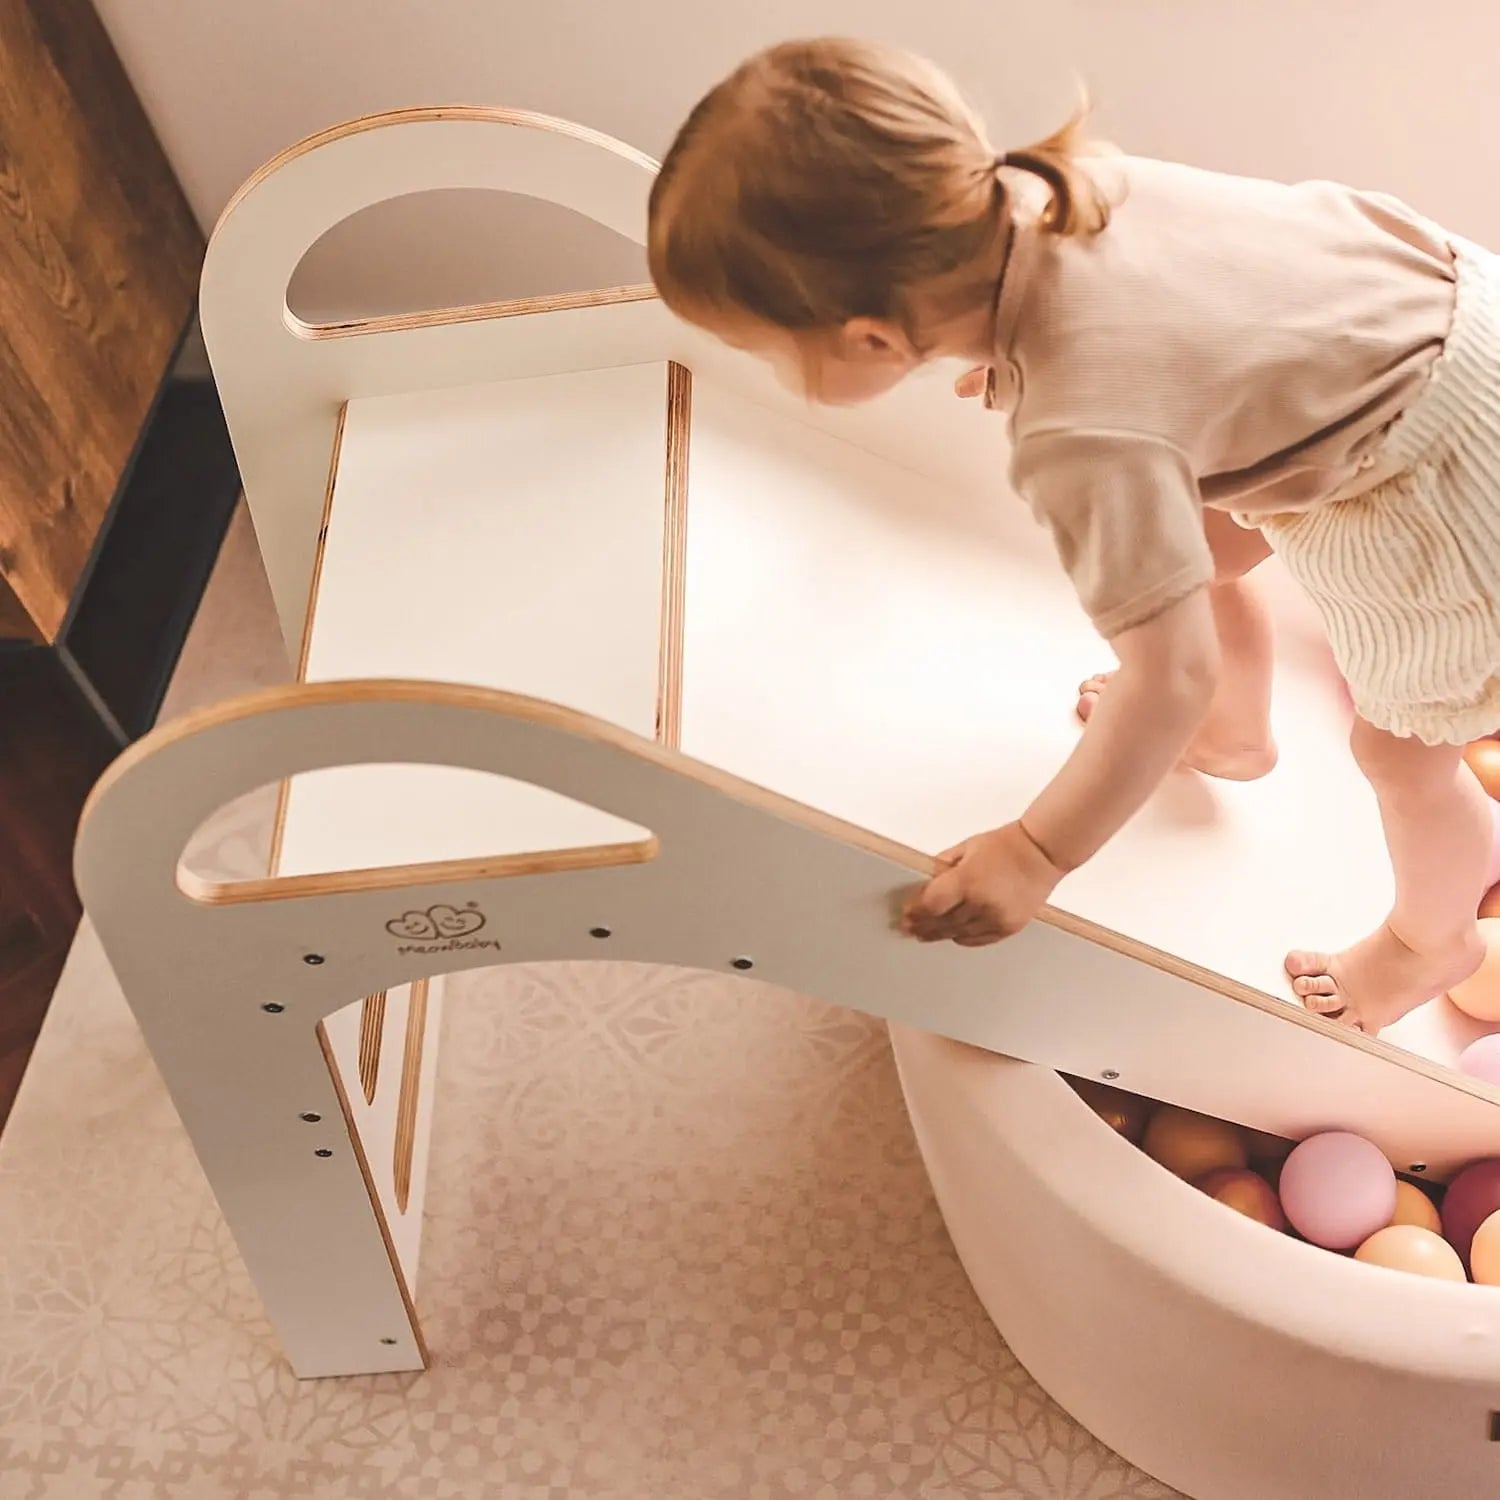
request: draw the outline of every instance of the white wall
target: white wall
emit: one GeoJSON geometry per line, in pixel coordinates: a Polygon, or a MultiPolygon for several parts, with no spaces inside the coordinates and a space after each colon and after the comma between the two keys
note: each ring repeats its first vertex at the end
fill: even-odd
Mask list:
{"type": "MultiPolygon", "coordinates": [[[[923,49],[953,71],[990,118],[997,144],[1015,143],[1050,127],[1069,102],[1071,70],[1085,74],[1098,98],[1101,126],[1128,149],[1281,177],[1334,176],[1397,192],[1464,233],[1500,245],[1500,87],[1500,5],[1490,0],[1092,0],[759,0],[529,0],[95,0],[201,219],[210,225],[235,186],[264,159],[307,132],[361,113],[412,103],[485,102],[529,107],[578,119],[657,154],[700,92],[752,48],[791,35],[841,31],[873,35],[923,49]]],[[[428,235],[429,270],[446,266],[457,284],[495,276],[485,234],[457,232],[428,235]]],[[[396,261],[416,276],[422,238],[407,224],[396,261]]],[[[553,264],[541,270],[566,284],[572,268],[553,264]]],[[[381,284],[370,294],[401,299],[401,289],[381,284]]]]}

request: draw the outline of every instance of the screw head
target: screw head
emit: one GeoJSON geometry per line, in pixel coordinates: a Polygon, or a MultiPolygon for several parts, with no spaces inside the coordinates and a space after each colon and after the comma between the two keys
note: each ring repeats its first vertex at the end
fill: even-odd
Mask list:
{"type": "Polygon", "coordinates": [[[1428,1165],[1422,1161],[1416,1163],[1412,1163],[1409,1170],[1414,1174],[1422,1174],[1428,1171],[1428,1165]]]}
{"type": "Polygon", "coordinates": [[[306,1111],[299,1114],[299,1119],[305,1123],[318,1123],[323,1119],[320,1113],[312,1111],[306,1111]]]}
{"type": "Polygon", "coordinates": [[[309,953],[303,956],[303,963],[310,966],[318,966],[323,965],[326,961],[324,956],[316,953],[309,953]]]}
{"type": "Polygon", "coordinates": [[[739,971],[748,971],[754,968],[754,963],[752,959],[748,957],[742,956],[734,958],[731,962],[731,967],[739,971]]]}
{"type": "Polygon", "coordinates": [[[399,1341],[393,1337],[382,1337],[379,1342],[385,1346],[395,1346],[399,1341]]]}
{"type": "Polygon", "coordinates": [[[317,1148],[314,1155],[323,1159],[331,1158],[333,1154],[333,1150],[326,1148],[317,1148]]]}
{"type": "Polygon", "coordinates": [[[1100,1076],[1103,1080],[1112,1082],[1119,1079],[1120,1075],[1119,1071],[1113,1068],[1109,1068],[1102,1071],[1100,1076]]]}
{"type": "Polygon", "coordinates": [[[594,939],[603,940],[612,937],[612,929],[602,926],[597,926],[590,929],[589,935],[594,939]]]}
{"type": "Polygon", "coordinates": [[[279,1014],[284,1012],[285,1008],[283,1004],[276,1002],[267,1002],[260,1007],[265,1013],[272,1014],[279,1014]]]}

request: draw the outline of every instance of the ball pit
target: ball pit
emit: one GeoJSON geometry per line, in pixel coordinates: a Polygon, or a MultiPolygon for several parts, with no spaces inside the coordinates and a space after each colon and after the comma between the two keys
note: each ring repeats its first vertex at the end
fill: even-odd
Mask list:
{"type": "MultiPolygon", "coordinates": [[[[1112,1129],[1205,1195],[1254,1222],[1365,1263],[1433,1279],[1500,1286],[1500,1157],[1475,1162],[1459,1173],[1445,1191],[1397,1178],[1391,1165],[1375,1145],[1348,1132],[1323,1132],[1297,1144],[1087,1081],[1068,1080],[1075,1091],[1112,1129]]],[[[1500,1035],[1481,1039],[1485,1055],[1500,1050],[1500,1035]]]]}

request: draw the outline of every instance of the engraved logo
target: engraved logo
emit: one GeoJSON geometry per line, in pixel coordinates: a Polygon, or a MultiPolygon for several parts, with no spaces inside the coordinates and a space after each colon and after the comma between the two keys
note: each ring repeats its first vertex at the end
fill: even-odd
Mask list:
{"type": "Polygon", "coordinates": [[[411,910],[386,923],[386,929],[392,936],[417,941],[430,941],[468,936],[483,928],[486,920],[483,914],[473,907],[461,911],[450,905],[440,904],[425,910],[411,910]]]}
{"type": "Polygon", "coordinates": [[[426,909],[411,909],[385,923],[386,932],[401,942],[398,951],[403,954],[449,952],[464,949],[491,949],[500,951],[499,941],[474,937],[486,926],[487,918],[472,901],[461,909],[448,904],[438,904],[426,909]]]}

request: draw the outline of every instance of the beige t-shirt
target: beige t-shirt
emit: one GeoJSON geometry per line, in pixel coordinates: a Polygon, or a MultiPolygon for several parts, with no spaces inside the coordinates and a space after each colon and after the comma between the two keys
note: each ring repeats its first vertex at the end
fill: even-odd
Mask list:
{"type": "Polygon", "coordinates": [[[1358,489],[1387,428],[1422,388],[1451,324],[1456,291],[1454,257],[1443,231],[1395,200],[1321,182],[1289,186],[1135,158],[1107,158],[1092,166],[1115,205],[1110,224],[1095,238],[1063,238],[1043,232],[1025,211],[1036,179],[1007,171],[1018,218],[997,307],[997,357],[989,402],[1011,413],[1013,483],[1050,531],[1081,600],[1100,633],[1109,638],[1144,622],[1212,578],[1202,505],[1255,517],[1298,511],[1358,489]]]}

